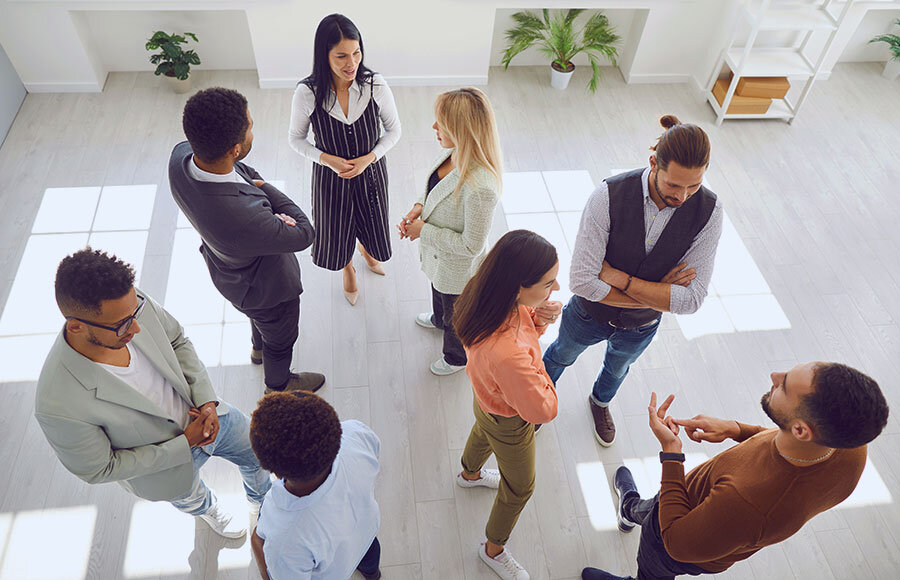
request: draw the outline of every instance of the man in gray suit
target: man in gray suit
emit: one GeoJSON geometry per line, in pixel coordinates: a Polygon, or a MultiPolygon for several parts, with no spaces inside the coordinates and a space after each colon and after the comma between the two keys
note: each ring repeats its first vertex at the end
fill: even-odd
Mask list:
{"type": "Polygon", "coordinates": [[[134,286],[134,269],[107,253],[87,248],[64,258],[58,267],[55,285],[56,299],[66,321],[43,366],[36,390],[35,416],[54,452],[69,471],[89,484],[116,482],[136,496],[153,501],[170,501],[178,510],[202,518],[216,533],[229,538],[242,537],[247,530],[224,511],[198,474],[201,467],[213,454],[238,465],[250,505],[251,522],[271,485],[269,473],[261,468],[250,446],[248,415],[217,398],[205,368],[177,320],[134,286]]]}
{"type": "Polygon", "coordinates": [[[292,373],[290,369],[294,345],[298,337],[301,284],[299,263],[294,253],[308,248],[314,240],[314,230],[304,212],[285,195],[263,179],[255,169],[241,162],[252,149],[253,125],[245,97],[233,90],[218,87],[199,91],[188,100],[183,113],[183,128],[188,140],[177,145],[172,152],[169,164],[169,179],[173,198],[202,238],[200,250],[205,259],[213,282],[222,295],[251,320],[251,362],[264,365],[266,391],[304,390],[317,391],[326,379],[321,373],[292,373]]]}

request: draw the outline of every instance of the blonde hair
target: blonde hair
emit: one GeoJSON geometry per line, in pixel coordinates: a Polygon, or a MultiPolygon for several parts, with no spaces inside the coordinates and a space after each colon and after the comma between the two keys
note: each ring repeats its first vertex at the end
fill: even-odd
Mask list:
{"type": "Polygon", "coordinates": [[[502,157],[494,112],[486,95],[478,89],[467,87],[439,94],[435,102],[435,116],[440,129],[455,143],[454,160],[459,176],[454,195],[459,189],[476,165],[485,168],[495,176],[499,195],[502,186],[502,157]]]}

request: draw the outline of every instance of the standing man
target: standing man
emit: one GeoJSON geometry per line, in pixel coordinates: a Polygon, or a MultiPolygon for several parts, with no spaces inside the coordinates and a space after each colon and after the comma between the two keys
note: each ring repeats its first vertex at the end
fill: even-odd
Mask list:
{"type": "MultiPolygon", "coordinates": [[[[648,408],[651,429],[662,446],[661,490],[653,499],[641,500],[630,471],[622,465],[615,474],[619,528],[626,533],[638,525],[642,527],[637,559],[639,580],[670,580],[679,575],[717,574],[765,547],[789,538],[814,516],[841,503],[854,491],[866,464],[867,444],[879,435],[887,423],[889,408],[877,383],[865,374],[841,364],[814,362],[771,374],[772,388],[761,398],[762,409],[778,428],[770,429],[699,415],[690,420],[677,420],[665,415],[675,395],[670,395],[657,411],[655,392],[648,408]],[[705,462],[685,475],[679,425],[693,441],[721,442],[729,438],[740,443],[705,462]]],[[[583,569],[582,580],[627,580],[592,567],[583,569]]]]}
{"type": "Polygon", "coordinates": [[[211,455],[222,457],[239,467],[250,506],[252,520],[271,484],[268,472],[262,469],[252,450],[249,438],[249,417],[216,397],[206,370],[178,321],[134,285],[134,269],[114,256],[87,248],[64,258],[58,267],[55,284],[56,301],[66,321],[45,362],[36,388],[35,417],[58,458],[69,471],[89,484],[116,482],[136,496],[153,501],[168,501],[182,512],[202,518],[217,534],[230,538],[242,537],[247,530],[217,505],[215,496],[200,478],[199,471],[211,455]]]}
{"type": "Polygon", "coordinates": [[[658,329],[662,312],[686,314],[696,312],[705,298],[713,269],[715,254],[722,227],[723,210],[714,193],[701,185],[709,163],[710,143],[705,131],[694,125],[681,123],[672,115],[664,115],[659,121],[666,130],[652,149],[648,168],[634,170],[608,178],[595,190],[585,206],[573,253],[569,285],[574,294],[564,309],[558,337],[542,357],[548,374],[555,384],[564,370],[589,346],[607,340],[606,356],[588,401],[594,423],[594,434],[600,445],[609,446],[614,442],[616,429],[608,407],[632,365],[651,342],[658,329]]]}
{"type": "Polygon", "coordinates": [[[200,250],[205,259],[213,282],[222,295],[251,320],[251,362],[264,365],[266,391],[303,390],[316,391],[324,384],[325,378],[321,373],[292,373],[290,369],[294,345],[299,335],[299,296],[302,292],[299,262],[294,254],[313,244],[314,230],[304,212],[279,190],[264,181],[255,169],[239,161],[251,151],[253,122],[244,96],[231,89],[211,88],[198,92],[189,99],[183,112],[183,128],[188,140],[175,146],[169,162],[169,179],[173,198],[203,239],[200,250]]]}

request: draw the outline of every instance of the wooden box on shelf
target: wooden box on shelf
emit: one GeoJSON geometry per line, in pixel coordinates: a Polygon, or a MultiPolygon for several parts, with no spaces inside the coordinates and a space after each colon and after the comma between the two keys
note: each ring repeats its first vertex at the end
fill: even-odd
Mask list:
{"type": "MultiPolygon", "coordinates": [[[[725,114],[765,114],[768,110],[772,102],[771,98],[746,97],[735,94],[732,98],[728,108],[725,114]]],[[[713,94],[721,107],[722,105],[730,83],[730,79],[726,78],[721,78],[716,81],[713,90],[713,94]]]]}
{"type": "Polygon", "coordinates": [[[736,95],[747,97],[778,99],[784,98],[790,88],[790,83],[786,77],[743,77],[739,79],[736,91],[736,95]]]}

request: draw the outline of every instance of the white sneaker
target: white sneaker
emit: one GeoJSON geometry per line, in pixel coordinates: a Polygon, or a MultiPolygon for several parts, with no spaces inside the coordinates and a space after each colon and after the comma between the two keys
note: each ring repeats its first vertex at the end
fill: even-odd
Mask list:
{"type": "Polygon", "coordinates": [[[247,532],[246,528],[240,527],[240,523],[234,522],[233,516],[220,508],[217,502],[204,514],[198,516],[206,522],[217,534],[226,538],[233,539],[243,537],[247,532]]]}
{"type": "Polygon", "coordinates": [[[430,369],[433,374],[440,376],[444,376],[451,375],[464,369],[465,369],[465,365],[458,366],[456,365],[451,365],[447,363],[443,356],[430,365],[430,369]]]}
{"type": "Polygon", "coordinates": [[[253,530],[257,526],[258,520],[261,508],[261,503],[248,499],[249,513],[249,525],[248,530],[253,530]]]}
{"type": "Polygon", "coordinates": [[[479,479],[475,480],[468,480],[463,477],[461,472],[457,476],[457,484],[461,487],[465,488],[478,487],[487,487],[493,489],[498,489],[500,482],[500,474],[498,470],[494,469],[481,469],[479,479]]]}
{"type": "Polygon", "coordinates": [[[415,322],[420,326],[425,328],[434,329],[438,328],[432,323],[433,312],[427,312],[425,313],[421,313],[416,316],[415,322]]]}
{"type": "Polygon", "coordinates": [[[529,574],[512,556],[506,548],[494,558],[489,557],[486,552],[485,543],[479,544],[479,556],[499,577],[505,580],[530,580],[529,574]]]}

